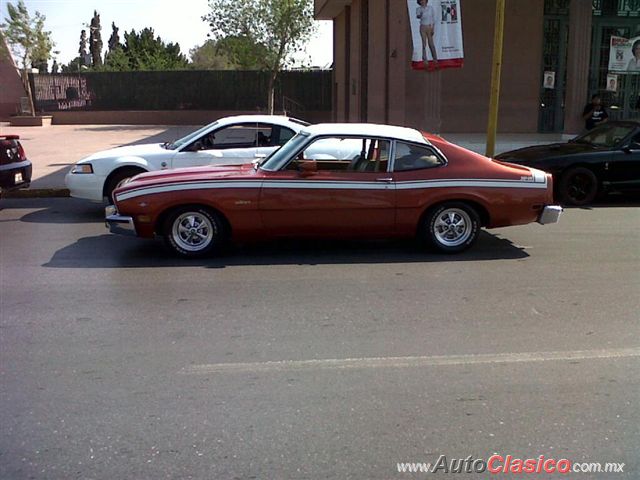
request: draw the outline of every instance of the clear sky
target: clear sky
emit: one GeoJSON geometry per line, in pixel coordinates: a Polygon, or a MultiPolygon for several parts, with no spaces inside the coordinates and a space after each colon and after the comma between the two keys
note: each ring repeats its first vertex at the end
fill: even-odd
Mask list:
{"type": "MultiPolygon", "coordinates": [[[[95,8],[101,16],[102,38],[105,49],[111,33],[111,23],[114,22],[119,29],[119,34],[122,42],[124,32],[133,29],[139,31],[146,27],[152,27],[156,35],[166,42],[178,42],[183,53],[188,56],[189,49],[206,41],[209,29],[207,24],[200,18],[208,12],[208,0],[203,0],[65,0],[24,0],[30,15],[38,11],[46,16],[45,29],[52,32],[52,37],[56,45],[54,50],[61,51],[57,58],[59,64],[66,64],[78,55],[80,31],[90,22],[95,8]]],[[[313,66],[329,66],[332,62],[332,22],[318,22],[318,33],[308,46],[307,56],[311,56],[313,66]]],[[[4,23],[7,15],[7,0],[0,0],[0,23],[4,23]]],[[[16,4],[17,0],[10,2],[16,4]]]]}

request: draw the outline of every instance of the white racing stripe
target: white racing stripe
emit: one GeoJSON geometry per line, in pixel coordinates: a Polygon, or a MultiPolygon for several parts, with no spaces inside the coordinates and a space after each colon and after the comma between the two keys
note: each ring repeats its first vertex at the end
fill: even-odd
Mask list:
{"type": "Polygon", "coordinates": [[[302,180],[255,180],[251,181],[233,180],[208,181],[176,183],[138,188],[116,195],[116,200],[121,201],[140,196],[161,193],[184,190],[197,190],[239,188],[264,188],[297,189],[384,190],[395,188],[399,190],[437,188],[473,187],[480,188],[504,188],[547,189],[547,183],[546,174],[541,177],[537,176],[529,180],[475,179],[443,179],[419,181],[404,181],[385,183],[373,181],[362,182],[344,181],[302,180]]]}
{"type": "Polygon", "coordinates": [[[598,359],[614,359],[640,357],[640,346],[630,348],[551,352],[536,352],[431,356],[385,357],[333,359],[291,360],[243,363],[225,363],[194,365],[185,368],[179,373],[190,375],[200,375],[222,373],[237,373],[328,370],[341,369],[409,368],[416,367],[430,367],[462,365],[525,363],[548,361],[572,361],[598,359]]]}

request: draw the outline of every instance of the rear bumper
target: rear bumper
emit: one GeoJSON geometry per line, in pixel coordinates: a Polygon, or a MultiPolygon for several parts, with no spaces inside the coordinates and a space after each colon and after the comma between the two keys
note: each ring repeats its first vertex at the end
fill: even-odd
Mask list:
{"type": "Polygon", "coordinates": [[[115,207],[113,206],[109,206],[105,208],[105,225],[111,233],[129,236],[137,236],[135,225],[132,217],[128,216],[119,215],[115,207]]]}
{"type": "Polygon", "coordinates": [[[32,176],[32,165],[29,159],[21,162],[2,165],[0,167],[0,191],[7,191],[16,189],[29,187],[32,176]]]}
{"type": "Polygon", "coordinates": [[[563,207],[556,205],[546,205],[543,209],[538,218],[537,222],[543,225],[547,224],[556,223],[559,221],[559,218],[563,211],[563,207]]]}

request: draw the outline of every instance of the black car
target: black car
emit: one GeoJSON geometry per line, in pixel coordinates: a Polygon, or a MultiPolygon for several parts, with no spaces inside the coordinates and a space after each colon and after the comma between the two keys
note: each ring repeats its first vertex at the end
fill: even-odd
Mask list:
{"type": "Polygon", "coordinates": [[[555,193],[558,199],[568,205],[586,205],[592,202],[599,193],[640,191],[640,122],[632,121],[612,121],[601,124],[592,130],[564,143],[530,147],[503,153],[495,157],[498,160],[519,164],[543,170],[552,173],[554,179],[555,193]]]}
{"type": "Polygon", "coordinates": [[[19,141],[19,135],[0,135],[0,193],[15,189],[29,187],[32,174],[32,163],[27,159],[23,148],[19,141]]]}

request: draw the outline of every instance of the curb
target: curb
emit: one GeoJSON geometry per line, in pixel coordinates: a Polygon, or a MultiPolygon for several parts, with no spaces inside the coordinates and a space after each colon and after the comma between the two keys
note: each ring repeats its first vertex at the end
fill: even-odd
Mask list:
{"type": "Polygon", "coordinates": [[[64,188],[55,188],[33,188],[10,191],[2,194],[2,198],[32,198],[65,197],[70,197],[70,193],[68,189],[64,188]]]}

